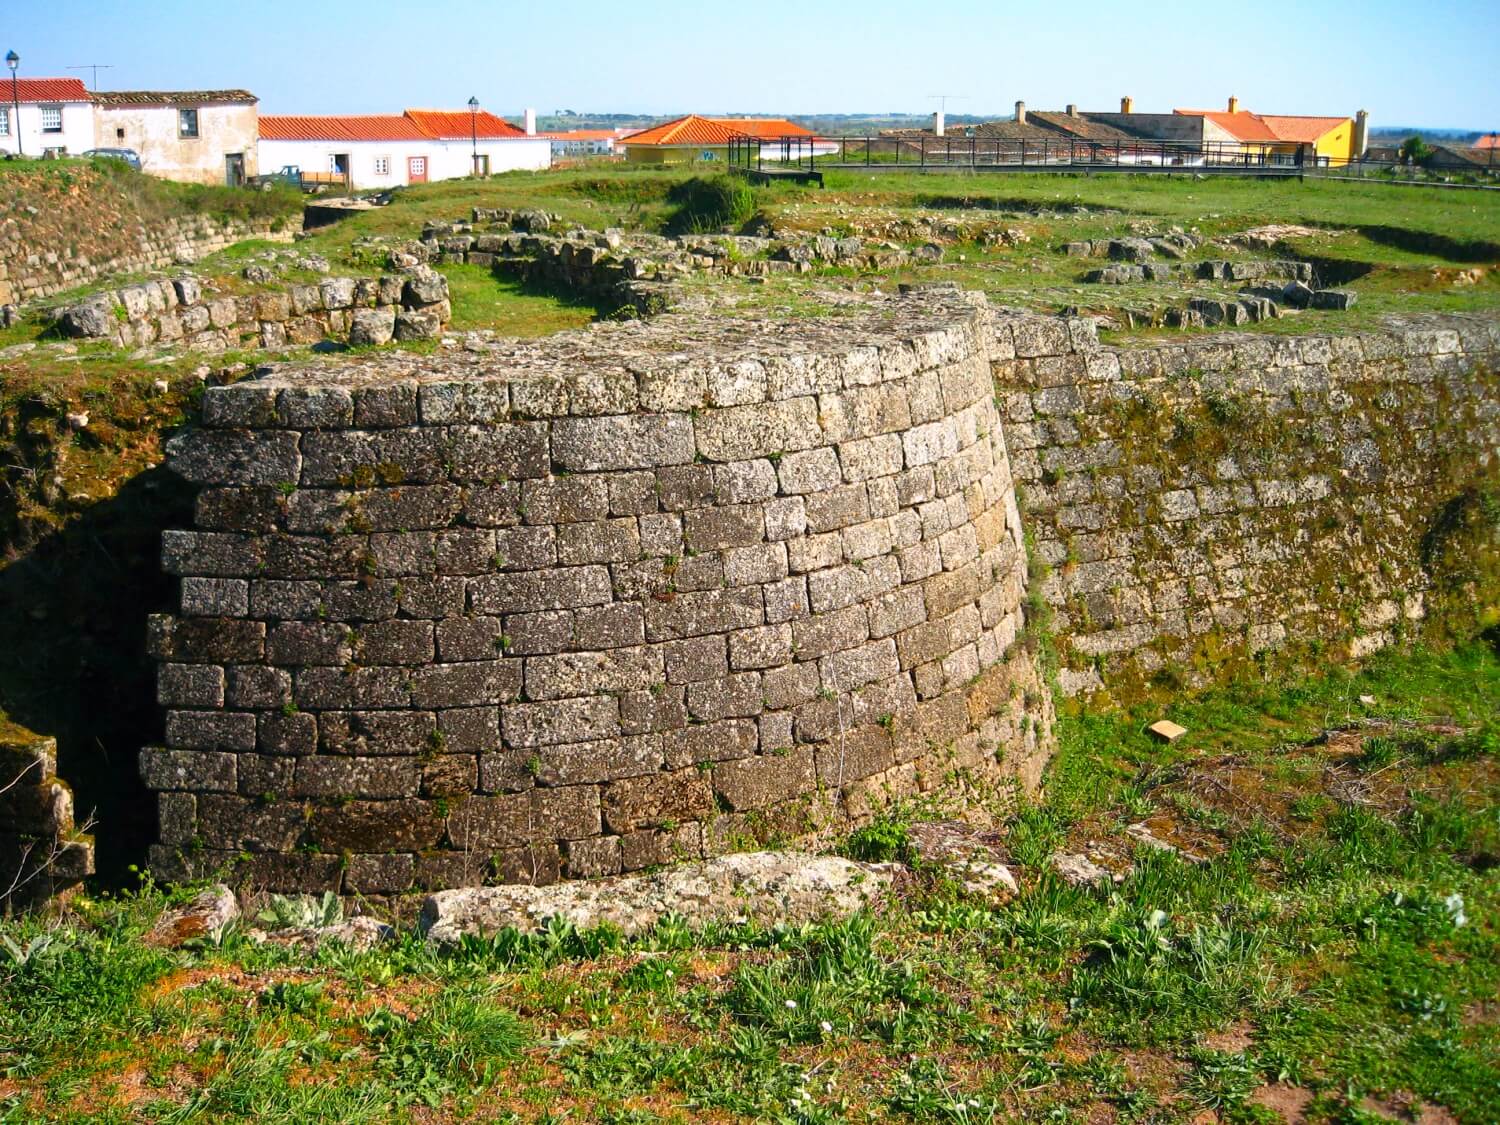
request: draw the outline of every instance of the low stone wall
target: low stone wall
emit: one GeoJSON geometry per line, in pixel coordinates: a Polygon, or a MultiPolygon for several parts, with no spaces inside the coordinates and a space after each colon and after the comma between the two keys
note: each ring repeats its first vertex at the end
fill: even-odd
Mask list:
{"type": "Polygon", "coordinates": [[[436,338],[451,318],[447,279],[432,269],[421,267],[406,274],[366,278],[326,277],[317,284],[294,284],[286,288],[243,295],[213,295],[195,277],[150,281],[94,294],[82,302],[57,311],[57,329],[67,337],[107,340],[119,346],[176,345],[207,352],[243,347],[279,348],[291,344],[311,344],[327,339],[346,339],[355,344],[382,344],[393,340],[420,340],[436,338]]]}
{"type": "MultiPolygon", "coordinates": [[[[22,305],[108,277],[188,264],[240,242],[257,239],[291,242],[295,226],[284,221],[225,221],[204,215],[175,217],[150,224],[136,223],[111,231],[107,245],[91,255],[27,241],[22,224],[12,219],[0,221],[0,305],[22,305]]],[[[79,223],[92,226],[98,217],[81,217],[79,223]]]]}
{"type": "Polygon", "coordinates": [[[94,872],[94,847],[92,837],[76,830],[72,794],[67,784],[56,776],[56,742],[0,718],[0,916],[52,898],[94,872]]]}
{"type": "Polygon", "coordinates": [[[1028,531],[1053,571],[1041,589],[1053,609],[1063,688],[1069,694],[1106,687],[1126,697],[1154,686],[1201,685],[1241,670],[1248,661],[1358,658],[1416,628],[1429,611],[1481,625],[1483,605],[1494,607],[1497,540],[1445,546],[1453,527],[1483,540],[1484,530],[1463,512],[1500,487],[1500,323],[1492,318],[1456,316],[1396,323],[1389,330],[1330,336],[1203,336],[1165,344],[1101,347],[1079,324],[1045,320],[1019,322],[1016,355],[993,366],[1028,531]]]}
{"type": "Polygon", "coordinates": [[[142,752],[142,776],[159,793],[161,837],[151,862],[164,876],[231,865],[257,887],[382,895],[490,881],[535,882],[625,870],[859,822],[892,796],[1036,786],[1050,736],[1051,704],[1022,633],[1026,561],[989,366],[1012,335],[983,304],[951,292],[874,300],[858,313],[781,332],[767,322],[670,316],[534,341],[490,341],[448,356],[385,355],[362,365],[292,370],[205,393],[202,427],[173,442],[170,465],[200,486],[195,530],[166,533],[165,565],[181,578],[181,612],[154,623],[167,744],[142,752]]]}

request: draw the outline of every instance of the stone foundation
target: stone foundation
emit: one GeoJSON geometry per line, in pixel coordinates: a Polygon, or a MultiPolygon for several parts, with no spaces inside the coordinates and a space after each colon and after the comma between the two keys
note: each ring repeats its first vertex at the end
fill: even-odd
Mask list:
{"type": "Polygon", "coordinates": [[[195,530],[165,534],[165,563],[182,580],[180,613],[153,625],[167,742],[142,753],[142,776],[160,796],[161,837],[152,865],[166,875],[231,866],[257,887],[381,895],[486,882],[540,882],[626,870],[852,825],[893,797],[1035,787],[1050,738],[1050,699],[1022,633],[1027,562],[989,364],[1012,350],[1012,329],[965,294],[877,301],[844,318],[799,324],[794,335],[762,322],[665,317],[529,342],[496,340],[450,356],[387,355],[362,365],[291,369],[205,394],[202,426],[172,443],[171,466],[201,487],[195,530]]]}
{"type": "Polygon", "coordinates": [[[195,530],[165,534],[165,565],[182,579],[180,613],[154,623],[167,744],[143,752],[142,774],[160,796],[161,838],[152,863],[165,876],[232,866],[256,887],[367,894],[604,874],[851,827],[891,799],[926,793],[950,803],[1012,785],[1034,789],[1050,743],[1051,701],[1030,606],[1050,606],[1064,692],[1194,687],[1266,659],[1357,659],[1431,616],[1481,623],[1500,586],[1494,530],[1463,513],[1498,486],[1500,323],[1472,316],[1408,322],[1349,337],[1220,337],[1102,348],[1091,321],[1008,315],[952,289],[851,303],[847,316],[785,324],[675,315],[531,341],[482,340],[434,357],[401,353],[328,368],[290,368],[205,394],[202,426],[171,444],[171,466],[200,487],[195,530]],[[1052,572],[1029,603],[1025,534],[1052,572]]]}

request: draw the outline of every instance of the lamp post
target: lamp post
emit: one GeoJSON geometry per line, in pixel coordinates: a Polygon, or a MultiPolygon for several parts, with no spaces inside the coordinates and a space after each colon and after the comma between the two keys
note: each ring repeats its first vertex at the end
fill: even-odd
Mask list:
{"type": "Polygon", "coordinates": [[[18,87],[17,70],[20,60],[19,56],[14,50],[10,50],[5,57],[6,62],[11,72],[12,78],[12,99],[13,103],[12,112],[16,141],[16,152],[18,156],[23,155],[19,113],[18,87]]]}
{"type": "Polygon", "coordinates": [[[467,103],[471,113],[471,131],[472,151],[471,164],[472,174],[476,177],[480,175],[477,148],[477,114],[480,104],[476,96],[471,96],[467,103]]]}

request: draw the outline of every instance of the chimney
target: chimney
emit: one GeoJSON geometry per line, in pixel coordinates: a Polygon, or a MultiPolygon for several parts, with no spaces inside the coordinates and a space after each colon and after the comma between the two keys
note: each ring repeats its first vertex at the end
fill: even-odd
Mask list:
{"type": "Polygon", "coordinates": [[[1027,115],[1026,106],[1024,101],[1018,100],[1015,104],[1015,122],[1018,124],[1027,124],[1027,115]]]}
{"type": "Polygon", "coordinates": [[[1368,112],[1362,109],[1356,112],[1352,150],[1353,157],[1357,159],[1362,157],[1368,148],[1368,112]]]}
{"type": "Polygon", "coordinates": [[[1073,118],[1078,118],[1078,113],[1076,104],[1068,104],[1065,109],[1066,116],[1073,118]]]}
{"type": "Polygon", "coordinates": [[[1121,114],[1129,114],[1133,112],[1133,98],[1130,96],[1123,96],[1120,100],[1120,110],[1121,114]]]}
{"type": "Polygon", "coordinates": [[[1229,96],[1227,104],[1227,109],[1228,113],[1233,114],[1239,112],[1239,99],[1235,96],[1229,96]]]}
{"type": "Polygon", "coordinates": [[[526,108],[523,115],[524,123],[524,131],[527,136],[536,136],[536,113],[534,108],[526,108]]]}
{"type": "Polygon", "coordinates": [[[941,137],[945,135],[945,114],[943,110],[939,109],[933,113],[933,132],[935,137],[941,137]]]}

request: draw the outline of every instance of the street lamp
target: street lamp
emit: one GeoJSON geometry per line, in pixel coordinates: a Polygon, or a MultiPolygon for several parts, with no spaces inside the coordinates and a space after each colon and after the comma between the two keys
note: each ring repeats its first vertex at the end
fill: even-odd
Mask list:
{"type": "Polygon", "coordinates": [[[18,156],[23,155],[20,127],[18,91],[17,69],[20,61],[19,56],[14,50],[10,50],[5,57],[6,63],[11,71],[12,79],[13,109],[13,126],[16,138],[16,151],[18,156]]]}
{"type": "Polygon", "coordinates": [[[480,175],[477,148],[477,114],[480,104],[476,96],[471,96],[467,103],[471,113],[472,166],[472,174],[476,176],[480,175]]]}

